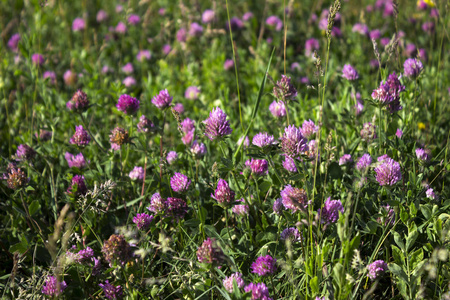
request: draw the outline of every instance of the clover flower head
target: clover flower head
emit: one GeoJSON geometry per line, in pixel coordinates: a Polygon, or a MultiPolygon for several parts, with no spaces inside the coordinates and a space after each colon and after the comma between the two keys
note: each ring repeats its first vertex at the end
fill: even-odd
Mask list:
{"type": "Polygon", "coordinates": [[[264,276],[274,274],[276,271],[276,259],[269,255],[265,255],[267,256],[261,256],[257,258],[255,262],[253,262],[251,266],[252,272],[253,273],[257,274],[260,276],[264,276]]]}
{"type": "Polygon", "coordinates": [[[298,211],[299,210],[304,210],[308,204],[306,192],[302,189],[297,188],[290,186],[292,185],[286,185],[279,195],[281,195],[282,203],[285,208],[290,210],[294,213],[298,211]]]}
{"type": "Polygon", "coordinates": [[[145,213],[138,213],[133,219],[133,223],[135,223],[138,229],[143,230],[145,230],[149,228],[150,224],[154,217],[149,215],[145,213]]]}
{"type": "Polygon", "coordinates": [[[253,137],[252,144],[258,147],[263,148],[271,145],[274,143],[274,139],[273,135],[270,135],[266,132],[260,132],[253,137]]]}
{"type": "Polygon", "coordinates": [[[160,109],[164,109],[170,106],[172,101],[173,97],[170,96],[167,89],[163,90],[161,90],[160,93],[152,98],[152,102],[156,107],[160,109]]]}
{"type": "Polygon", "coordinates": [[[388,269],[388,265],[382,260],[377,260],[367,266],[369,272],[368,273],[368,277],[372,280],[374,280],[378,278],[384,274],[388,269]]]}
{"type": "Polygon", "coordinates": [[[210,113],[209,118],[202,122],[205,124],[205,135],[211,140],[218,139],[216,138],[221,138],[227,135],[230,135],[233,131],[230,126],[229,121],[227,121],[227,116],[219,107],[215,107],[210,113]]]}
{"type": "Polygon", "coordinates": [[[398,182],[402,177],[401,168],[399,163],[390,158],[385,158],[375,169],[376,175],[376,179],[380,185],[381,186],[391,186],[398,182]]]}
{"type": "Polygon", "coordinates": [[[323,208],[318,210],[318,213],[321,218],[321,223],[327,224],[336,223],[339,218],[339,212],[344,213],[344,209],[342,204],[340,200],[333,200],[332,201],[330,197],[325,201],[323,208]]]}
{"type": "Polygon", "coordinates": [[[172,177],[170,181],[171,186],[172,190],[179,193],[183,193],[187,192],[191,183],[191,181],[186,175],[176,172],[172,177]]]}

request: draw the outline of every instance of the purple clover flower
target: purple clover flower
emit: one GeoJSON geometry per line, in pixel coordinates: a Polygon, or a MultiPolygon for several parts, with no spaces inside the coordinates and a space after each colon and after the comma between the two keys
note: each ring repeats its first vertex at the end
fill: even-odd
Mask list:
{"type": "Polygon", "coordinates": [[[294,86],[291,82],[291,78],[284,75],[281,75],[281,79],[276,83],[273,89],[273,94],[277,100],[283,101],[283,102],[291,100],[295,100],[298,94],[297,91],[294,86]]]}
{"type": "Polygon", "coordinates": [[[179,198],[170,197],[166,200],[165,204],[167,208],[167,215],[170,216],[176,220],[178,220],[184,218],[184,217],[187,212],[188,207],[185,201],[179,198]]]}
{"type": "Polygon", "coordinates": [[[179,115],[180,113],[180,115],[184,113],[184,108],[183,104],[179,103],[177,103],[173,106],[173,110],[175,110],[179,115]]]}
{"type": "Polygon", "coordinates": [[[162,48],[162,53],[163,51],[164,55],[168,55],[171,52],[172,48],[170,44],[165,44],[162,48]]]}
{"type": "Polygon", "coordinates": [[[128,23],[132,25],[136,25],[139,24],[140,20],[140,17],[138,15],[132,14],[128,17],[128,23]]]}
{"type": "Polygon", "coordinates": [[[109,134],[110,139],[111,149],[114,150],[120,150],[121,146],[125,144],[125,143],[129,143],[129,136],[128,131],[122,128],[118,127],[117,127],[112,130],[110,136],[109,134]]]}
{"type": "Polygon", "coordinates": [[[234,273],[230,276],[223,279],[223,285],[225,288],[229,293],[233,293],[234,288],[233,287],[233,282],[236,281],[236,286],[239,288],[243,288],[245,284],[245,283],[242,277],[243,276],[241,273],[237,272],[238,273],[234,273]]]}
{"type": "Polygon", "coordinates": [[[152,102],[156,107],[160,109],[164,109],[170,106],[172,101],[173,97],[170,96],[167,89],[163,90],[161,90],[160,93],[152,98],[152,102]]]}
{"type": "Polygon", "coordinates": [[[402,138],[403,132],[400,128],[398,128],[395,135],[400,139],[402,138]]]}
{"type": "Polygon", "coordinates": [[[10,49],[15,52],[19,51],[18,50],[18,45],[21,39],[20,34],[17,33],[12,35],[7,44],[10,49]]]}
{"type": "Polygon", "coordinates": [[[342,69],[343,74],[342,76],[349,81],[354,81],[358,79],[359,77],[359,75],[355,68],[353,68],[350,64],[346,64],[345,66],[344,64],[343,71],[342,69]]]}
{"type": "Polygon", "coordinates": [[[87,191],[87,188],[85,183],[85,179],[83,175],[75,175],[72,179],[71,185],[69,187],[66,192],[67,194],[71,196],[76,197],[80,195],[85,195],[87,191]],[[76,189],[76,191],[73,190],[76,189]]]}
{"type": "Polygon", "coordinates": [[[126,87],[131,87],[135,85],[136,85],[136,80],[131,76],[127,76],[122,82],[125,86],[126,87]]]}
{"type": "Polygon", "coordinates": [[[200,263],[205,263],[210,264],[215,263],[219,264],[223,261],[224,257],[223,251],[222,250],[217,243],[217,242],[213,237],[212,239],[208,237],[197,250],[197,258],[200,263]]]}
{"type": "Polygon", "coordinates": [[[381,186],[391,186],[398,182],[402,177],[401,168],[399,163],[388,157],[383,160],[375,169],[376,175],[376,179],[380,185],[381,186]]]}
{"type": "Polygon", "coordinates": [[[242,17],[243,21],[248,21],[254,17],[254,14],[251,12],[246,12],[242,17]]]}
{"type": "Polygon", "coordinates": [[[276,31],[280,31],[281,30],[283,26],[283,21],[282,23],[281,19],[276,16],[269,16],[266,20],[266,24],[271,27],[274,28],[275,28],[276,31]]]}
{"type": "Polygon", "coordinates": [[[86,28],[86,24],[84,19],[82,18],[75,18],[72,24],[72,31],[76,32],[84,30],[86,28]]]}
{"type": "Polygon", "coordinates": [[[56,73],[52,71],[45,71],[43,74],[43,78],[44,80],[48,78],[49,79],[49,83],[55,85],[56,83],[56,73]]]}
{"type": "Polygon", "coordinates": [[[122,297],[122,288],[119,284],[119,286],[115,286],[110,283],[109,284],[109,280],[106,280],[105,283],[101,283],[98,285],[102,288],[106,298],[109,299],[118,299],[122,297]]]}
{"type": "Polygon", "coordinates": [[[285,156],[285,158],[282,164],[285,170],[286,169],[288,172],[295,173],[297,172],[297,168],[295,164],[294,159],[288,156],[285,156]]]}
{"type": "Polygon", "coordinates": [[[210,113],[209,118],[202,122],[205,124],[205,134],[211,141],[217,138],[221,138],[227,135],[230,135],[233,131],[230,126],[229,121],[227,121],[227,116],[219,107],[215,107],[210,113]]]}
{"type": "Polygon", "coordinates": [[[40,53],[36,53],[32,55],[32,60],[33,64],[40,66],[44,64],[44,60],[45,62],[43,55],[39,54],[40,53]]]}
{"type": "Polygon", "coordinates": [[[81,90],[77,90],[72,97],[66,104],[67,109],[74,112],[81,113],[85,111],[89,108],[90,103],[86,93],[85,93],[81,90]]]}
{"type": "Polygon", "coordinates": [[[56,297],[62,294],[65,289],[67,288],[67,285],[65,281],[58,282],[56,277],[52,276],[48,276],[43,287],[42,292],[44,294],[52,298],[56,297]]]}
{"type": "Polygon", "coordinates": [[[171,165],[178,159],[178,154],[174,151],[170,151],[167,155],[166,159],[170,166],[171,165]]]}
{"type": "Polygon", "coordinates": [[[286,209],[290,209],[293,213],[297,212],[299,210],[304,210],[308,204],[307,201],[307,196],[304,190],[287,185],[284,188],[280,193],[282,199],[282,203],[283,205],[286,209]]]}
{"type": "MultiPolygon", "coordinates": [[[[384,218],[384,224],[385,226],[389,225],[393,225],[395,222],[395,211],[388,205],[386,205],[381,208],[383,216],[386,216],[386,218],[384,218]]],[[[382,220],[383,219],[379,218],[377,220],[378,223],[382,224],[382,220]]]]}
{"type": "Polygon", "coordinates": [[[423,69],[423,65],[421,61],[417,59],[411,58],[407,59],[406,59],[403,66],[404,66],[404,75],[407,77],[415,78],[419,76],[423,69]]]}
{"type": "Polygon", "coordinates": [[[209,9],[208,9],[204,11],[202,15],[202,22],[205,23],[210,23],[214,20],[215,16],[215,12],[213,10],[209,9]]]}
{"type": "Polygon", "coordinates": [[[68,70],[63,74],[63,78],[66,85],[71,86],[75,85],[75,84],[77,80],[77,76],[74,71],[68,70]]]}
{"type": "Polygon", "coordinates": [[[283,240],[289,240],[293,242],[301,241],[302,237],[300,232],[299,232],[297,228],[293,227],[288,228],[284,229],[280,235],[280,239],[283,240]]]}
{"type": "Polygon", "coordinates": [[[308,139],[310,139],[313,135],[317,133],[319,129],[319,126],[316,126],[314,122],[311,120],[305,120],[302,125],[301,130],[302,135],[308,139]]]}
{"type": "Polygon", "coordinates": [[[125,24],[123,22],[119,22],[116,26],[114,30],[116,33],[123,34],[127,32],[127,28],[125,24]]]}
{"type": "Polygon", "coordinates": [[[137,55],[136,57],[138,61],[143,62],[145,60],[149,60],[151,57],[151,52],[148,50],[140,50],[137,55]]]}
{"type": "Polygon", "coordinates": [[[34,158],[36,154],[36,151],[32,148],[29,146],[25,144],[20,144],[17,149],[15,156],[15,159],[18,161],[23,161],[30,160],[34,158]]]}
{"type": "Polygon", "coordinates": [[[202,35],[203,33],[203,28],[202,26],[195,22],[194,22],[190,24],[189,35],[196,37],[198,37],[202,35]]]}
{"type": "Polygon", "coordinates": [[[126,74],[130,74],[134,72],[134,68],[132,64],[130,63],[125,64],[122,68],[122,71],[126,74]]]}
{"type": "Polygon", "coordinates": [[[166,204],[165,200],[161,197],[159,193],[154,193],[151,198],[150,205],[147,209],[152,212],[156,214],[163,213],[166,209],[166,204]]]}
{"type": "Polygon", "coordinates": [[[76,126],[76,129],[74,135],[70,138],[69,142],[70,144],[74,144],[80,147],[84,147],[90,143],[91,138],[88,133],[83,127],[82,125],[78,125],[80,126],[76,126]]]}
{"type": "Polygon", "coordinates": [[[318,210],[318,213],[321,218],[321,223],[327,224],[336,223],[339,218],[339,212],[344,213],[344,209],[342,204],[340,200],[332,200],[329,196],[328,198],[325,202],[323,208],[318,210]]]}
{"type": "Polygon", "coordinates": [[[264,159],[255,159],[251,158],[251,159],[246,161],[245,164],[248,168],[249,167],[252,173],[252,175],[259,176],[263,176],[267,174],[268,174],[268,162],[264,159]]]}
{"type": "Polygon", "coordinates": [[[271,145],[274,143],[274,139],[273,135],[270,135],[266,132],[260,132],[253,137],[252,144],[258,147],[263,148],[271,145]]]}
{"type": "Polygon", "coordinates": [[[176,172],[172,177],[170,181],[170,183],[172,190],[179,193],[183,193],[187,192],[191,183],[191,181],[186,175],[176,172]]]}
{"type": "Polygon", "coordinates": [[[227,59],[224,63],[224,70],[228,71],[232,69],[234,66],[234,61],[231,59],[227,59]]]}
{"type": "Polygon", "coordinates": [[[420,161],[424,162],[430,160],[430,152],[429,150],[425,150],[421,148],[417,148],[415,151],[416,156],[420,161]]]}
{"type": "Polygon", "coordinates": [[[132,115],[136,113],[139,108],[140,102],[139,100],[126,94],[124,94],[119,97],[118,102],[116,106],[118,110],[123,112],[126,114],[132,115]]]}
{"type": "Polygon", "coordinates": [[[183,133],[188,133],[194,130],[195,130],[195,121],[190,119],[191,118],[185,118],[181,123],[181,129],[183,133]]]}
{"type": "Polygon", "coordinates": [[[319,46],[319,42],[317,39],[311,38],[312,39],[308,39],[305,43],[305,55],[309,57],[313,55],[314,50],[319,50],[320,44],[319,46]]]}
{"type": "Polygon", "coordinates": [[[135,166],[131,172],[130,171],[129,176],[131,180],[135,180],[142,181],[144,178],[144,169],[142,167],[136,166],[135,166]]]}
{"type": "Polygon", "coordinates": [[[281,146],[282,150],[286,156],[292,157],[296,157],[300,155],[304,151],[308,150],[307,139],[303,136],[300,128],[297,128],[293,125],[289,125],[291,126],[286,127],[283,136],[280,138],[281,142],[281,146]]]}
{"type": "Polygon", "coordinates": [[[187,38],[187,33],[186,29],[182,27],[182,28],[179,29],[176,34],[176,37],[179,42],[186,42],[187,38]]]}
{"type": "Polygon", "coordinates": [[[194,140],[190,150],[196,159],[199,159],[204,157],[207,151],[206,147],[204,143],[200,143],[196,140],[194,140]]]}
{"type": "Polygon", "coordinates": [[[244,24],[242,20],[236,17],[232,17],[229,22],[230,23],[226,22],[225,27],[227,31],[231,28],[232,31],[236,31],[242,29],[244,26],[244,24]]]}
{"type": "Polygon", "coordinates": [[[198,97],[200,93],[200,89],[198,87],[194,86],[190,86],[186,89],[185,94],[185,98],[190,100],[194,100],[198,99],[198,97]]]}
{"type": "Polygon", "coordinates": [[[367,267],[369,272],[368,273],[368,277],[372,280],[374,280],[383,275],[388,269],[388,265],[382,260],[377,260],[372,263],[367,267]]]}
{"type": "Polygon", "coordinates": [[[339,165],[345,165],[350,163],[353,162],[353,161],[350,154],[345,154],[341,157],[340,157],[339,161],[339,165]]]}
{"type": "Polygon", "coordinates": [[[149,215],[145,213],[138,213],[133,219],[133,223],[135,223],[138,229],[141,230],[147,230],[149,227],[154,217],[149,215]]]}
{"type": "MultiPolygon", "coordinates": [[[[234,206],[233,205],[232,212],[240,216],[243,216],[248,215],[249,210],[249,206],[245,204],[239,204],[234,206]]],[[[237,200],[238,202],[245,203],[245,201],[242,197],[241,199],[237,200]]]]}
{"type": "Polygon", "coordinates": [[[103,246],[101,251],[102,251],[104,258],[109,264],[111,266],[117,263],[123,266],[129,261],[133,258],[133,252],[131,247],[129,243],[125,239],[124,235],[120,235],[112,234],[108,240],[104,242],[103,246]]]}
{"type": "Polygon", "coordinates": [[[267,256],[261,256],[257,258],[255,262],[253,262],[251,266],[252,272],[253,273],[257,274],[260,276],[273,275],[276,271],[276,262],[277,260],[269,255],[265,255],[267,256]]]}
{"type": "Polygon", "coordinates": [[[19,168],[16,168],[16,167],[15,163],[10,163],[9,165],[8,163],[7,173],[3,174],[2,178],[0,179],[7,180],[7,184],[10,189],[16,190],[26,186],[30,180],[26,175],[24,171],[19,168]]]}
{"type": "Polygon", "coordinates": [[[251,283],[245,287],[244,290],[246,292],[250,292],[252,293],[251,300],[272,300],[272,299],[269,294],[269,291],[267,287],[264,283],[251,283]]]}
{"type": "Polygon", "coordinates": [[[84,169],[82,168],[86,167],[86,161],[82,153],[80,153],[76,155],[74,155],[68,152],[66,152],[65,155],[65,159],[67,160],[69,168],[71,168],[75,167],[79,169],[84,169]]]}
{"type": "Polygon", "coordinates": [[[405,87],[400,82],[395,72],[388,76],[387,80],[381,82],[379,87],[373,91],[372,96],[373,99],[384,105],[387,105],[389,110],[391,114],[402,109],[402,107],[400,104],[400,93],[404,91],[405,87]]]}
{"type": "Polygon", "coordinates": [[[232,203],[234,201],[235,197],[235,193],[230,188],[228,184],[225,180],[221,179],[219,179],[216,190],[215,190],[214,194],[215,195],[211,194],[211,197],[217,201],[221,206],[225,207],[232,203]]]}
{"type": "Polygon", "coordinates": [[[370,166],[371,162],[372,164],[372,159],[370,155],[370,154],[365,153],[367,154],[363,154],[361,158],[357,160],[356,169],[361,172],[365,172],[370,166]]]}
{"type": "Polygon", "coordinates": [[[140,120],[137,125],[137,131],[140,132],[146,133],[155,131],[155,127],[152,121],[148,119],[145,115],[140,116],[140,120]]]}
{"type": "Polygon", "coordinates": [[[426,191],[426,196],[428,199],[435,200],[437,198],[435,193],[433,189],[434,188],[428,188],[426,191]]]}
{"type": "Polygon", "coordinates": [[[367,142],[370,142],[377,138],[376,131],[376,125],[373,124],[369,122],[368,123],[364,123],[363,126],[362,130],[360,132],[361,138],[367,142]]]}
{"type": "Polygon", "coordinates": [[[242,146],[244,150],[248,148],[250,145],[250,141],[248,137],[249,136],[245,136],[245,140],[243,136],[241,136],[238,141],[237,144],[238,145],[239,145],[243,142],[242,146]]]}
{"type": "Polygon", "coordinates": [[[362,35],[367,36],[369,35],[369,30],[367,24],[357,23],[353,25],[352,32],[356,32],[362,35]]]}
{"type": "Polygon", "coordinates": [[[369,32],[369,37],[372,41],[374,39],[376,40],[380,39],[381,35],[381,31],[379,29],[375,29],[369,32]]]}
{"type": "Polygon", "coordinates": [[[100,23],[104,21],[108,18],[108,14],[103,10],[99,10],[96,16],[96,19],[98,23],[100,23]]]}
{"type": "Polygon", "coordinates": [[[284,208],[283,201],[282,203],[282,198],[279,198],[275,200],[273,206],[273,211],[277,214],[281,214],[281,212],[284,208]]]}
{"type": "Polygon", "coordinates": [[[305,152],[308,156],[311,159],[316,158],[317,154],[320,158],[320,154],[318,148],[318,144],[316,140],[312,140],[308,142],[308,151],[305,152]]]}
{"type": "Polygon", "coordinates": [[[285,105],[283,101],[279,101],[275,100],[270,104],[269,109],[270,111],[275,118],[281,118],[285,116],[286,116],[286,109],[285,105]]]}

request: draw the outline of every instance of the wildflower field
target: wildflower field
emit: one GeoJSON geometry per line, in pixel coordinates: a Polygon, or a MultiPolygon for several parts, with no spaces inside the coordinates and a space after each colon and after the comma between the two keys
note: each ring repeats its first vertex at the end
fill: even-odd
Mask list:
{"type": "Polygon", "coordinates": [[[449,173],[450,95],[449,0],[247,0],[110,0],[106,1],[0,0],[0,299],[280,299],[450,299],[450,178],[449,173]]]}

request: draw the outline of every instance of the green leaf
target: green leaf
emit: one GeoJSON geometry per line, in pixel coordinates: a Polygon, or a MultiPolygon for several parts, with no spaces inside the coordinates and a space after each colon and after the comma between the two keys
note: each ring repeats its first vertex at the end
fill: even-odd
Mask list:
{"type": "Polygon", "coordinates": [[[333,276],[336,281],[341,289],[343,288],[343,284],[345,283],[345,274],[344,276],[345,271],[344,266],[340,263],[338,263],[334,266],[333,271],[333,276]]]}
{"type": "Polygon", "coordinates": [[[395,245],[391,245],[392,249],[392,253],[395,261],[397,264],[402,265],[404,264],[405,258],[402,251],[397,247],[395,245]]]}
{"type": "Polygon", "coordinates": [[[30,216],[33,216],[40,208],[41,207],[38,201],[36,200],[35,200],[30,204],[29,208],[29,212],[30,216]]]}
{"type": "MultiPolygon", "coordinates": [[[[244,137],[247,136],[250,129],[251,128],[255,118],[258,111],[258,110],[264,90],[265,84],[267,79],[267,75],[269,71],[271,63],[275,51],[275,47],[271,54],[268,65],[267,66],[259,91],[257,100],[253,109],[252,116],[249,124],[245,132],[244,137]]],[[[242,139],[241,143],[238,146],[234,154],[234,158],[236,158],[238,153],[239,153],[245,139],[242,139]]]]}
{"type": "Polygon", "coordinates": [[[415,228],[414,230],[409,233],[407,238],[406,241],[406,246],[405,253],[406,251],[407,253],[410,248],[415,242],[417,238],[419,233],[418,232],[415,228]]]}
{"type": "Polygon", "coordinates": [[[423,259],[424,256],[423,251],[422,249],[419,249],[409,255],[410,267],[410,271],[415,269],[423,259]]]}
{"type": "Polygon", "coordinates": [[[432,214],[431,210],[429,206],[429,204],[425,204],[427,205],[420,205],[420,209],[426,220],[429,220],[431,218],[432,214]]]}
{"type": "Polygon", "coordinates": [[[396,243],[403,252],[405,252],[405,246],[402,240],[402,239],[401,235],[397,232],[394,232],[393,234],[395,243],[396,243]]]}
{"type": "Polygon", "coordinates": [[[397,277],[403,281],[407,283],[408,283],[408,278],[406,274],[401,267],[394,263],[389,263],[388,266],[389,270],[397,277]]]}
{"type": "Polygon", "coordinates": [[[27,250],[27,244],[23,243],[23,241],[13,245],[9,248],[9,252],[12,253],[19,252],[20,254],[24,254],[27,250]]]}
{"type": "Polygon", "coordinates": [[[318,277],[317,276],[313,277],[310,281],[310,285],[312,294],[318,294],[319,292],[319,290],[318,277]]]}

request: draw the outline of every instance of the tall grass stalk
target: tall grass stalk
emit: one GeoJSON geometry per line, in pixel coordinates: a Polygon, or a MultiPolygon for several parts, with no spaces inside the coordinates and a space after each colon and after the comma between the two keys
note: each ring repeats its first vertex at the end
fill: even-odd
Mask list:
{"type": "Polygon", "coordinates": [[[236,85],[238,95],[239,107],[239,111],[240,121],[243,133],[245,131],[242,117],[241,106],[241,102],[239,84],[239,80],[237,62],[236,57],[235,48],[232,31],[230,17],[228,4],[228,0],[226,0],[227,17],[231,43],[233,55],[234,65],[235,69],[236,85]]]}

